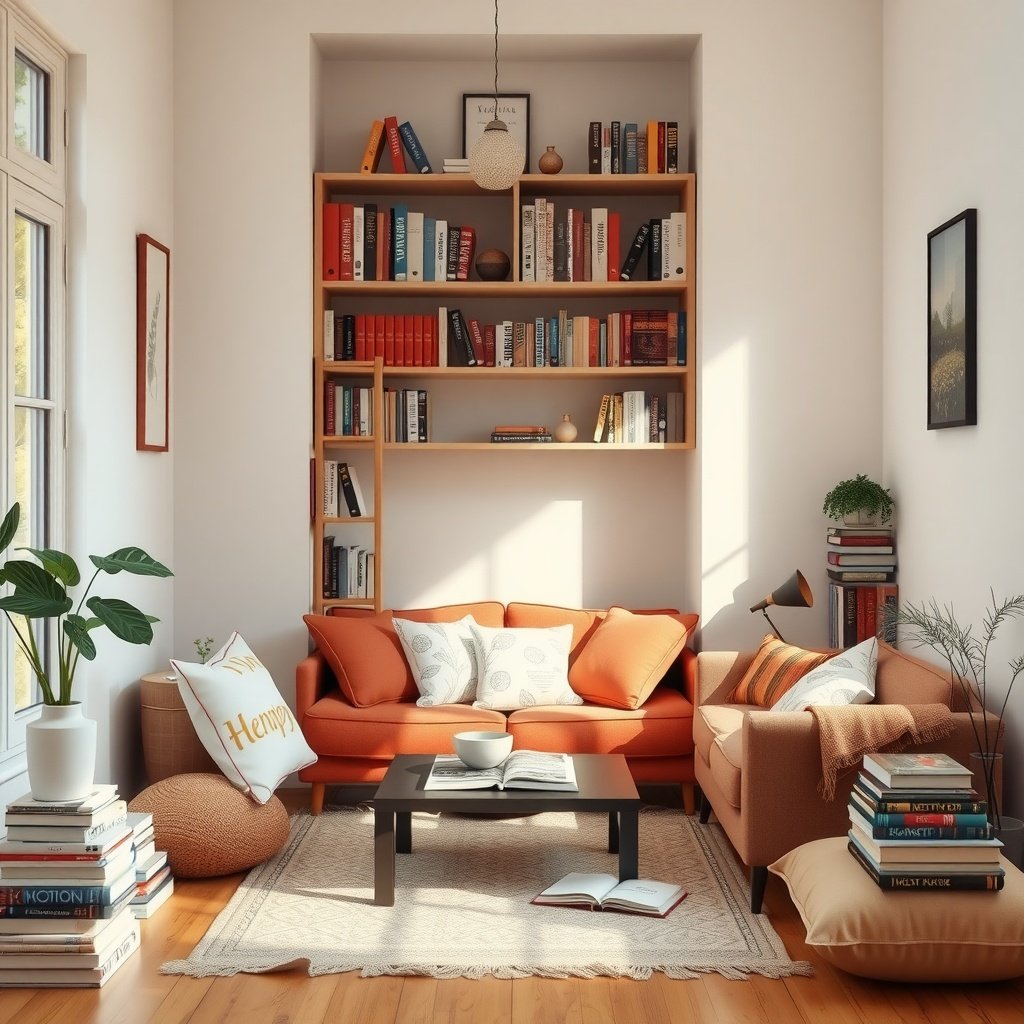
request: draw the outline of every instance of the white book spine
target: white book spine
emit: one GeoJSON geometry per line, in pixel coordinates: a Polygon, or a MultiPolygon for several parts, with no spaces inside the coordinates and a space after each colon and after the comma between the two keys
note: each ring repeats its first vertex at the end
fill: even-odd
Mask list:
{"type": "Polygon", "coordinates": [[[547,201],[543,198],[537,198],[536,202],[535,229],[535,281],[542,282],[548,280],[547,275],[546,247],[547,233],[547,201]]]}
{"type": "Polygon", "coordinates": [[[424,253],[423,249],[424,239],[424,213],[410,210],[408,214],[407,227],[408,281],[423,281],[424,253]]]}
{"type": "Polygon", "coordinates": [[[565,212],[566,224],[566,271],[567,279],[570,283],[574,280],[573,267],[575,252],[575,247],[573,219],[573,208],[569,207],[565,212]]]}
{"type": "Polygon", "coordinates": [[[442,306],[438,310],[437,324],[438,342],[438,367],[448,367],[448,325],[447,308],[442,306]]]}
{"type": "Polygon", "coordinates": [[[337,499],[336,495],[337,479],[337,462],[332,460],[325,460],[323,467],[323,516],[332,517],[337,515],[337,499]]]}
{"type": "Polygon", "coordinates": [[[419,437],[418,395],[415,389],[409,389],[405,391],[406,405],[406,436],[405,440],[412,443],[418,443],[419,437]]]}
{"type": "Polygon", "coordinates": [[[360,408],[359,431],[360,435],[364,436],[368,436],[372,434],[372,388],[360,388],[360,408]]]}
{"type": "Polygon", "coordinates": [[[591,240],[592,244],[591,263],[591,280],[597,282],[604,282],[608,281],[607,270],[607,228],[608,212],[607,208],[593,208],[592,213],[592,229],[591,240]]]}
{"type": "Polygon", "coordinates": [[[514,322],[509,320],[505,320],[502,325],[503,332],[502,339],[502,366],[509,367],[513,366],[514,342],[514,322]]]}
{"type": "Polygon", "coordinates": [[[669,262],[669,279],[680,279],[686,276],[686,212],[677,211],[670,215],[667,235],[663,237],[663,247],[667,253],[669,262]]]}
{"type": "Polygon", "coordinates": [[[364,516],[368,514],[368,509],[362,489],[360,485],[356,468],[353,464],[348,464],[348,468],[349,476],[355,496],[360,515],[364,516]]]}
{"type": "Polygon", "coordinates": [[[670,267],[671,261],[669,237],[670,231],[670,218],[662,218],[661,223],[661,280],[668,280],[670,277],[670,267]]]}
{"type": "Polygon", "coordinates": [[[323,318],[323,333],[324,345],[323,349],[324,359],[331,362],[335,359],[334,346],[334,310],[329,308],[324,311],[323,318]]]}
{"type": "MultiPolygon", "coordinates": [[[[448,222],[444,220],[437,220],[435,227],[434,275],[434,281],[446,281],[447,259],[447,244],[448,222]]],[[[447,361],[439,365],[446,366],[447,361]]]]}
{"type": "Polygon", "coordinates": [[[601,170],[602,174],[610,174],[612,169],[611,158],[611,128],[609,123],[602,126],[601,170]]]}
{"type": "Polygon", "coordinates": [[[522,281],[527,282],[535,282],[535,233],[536,205],[530,204],[522,206],[521,219],[522,281]]]}
{"type": "Polygon", "coordinates": [[[367,552],[366,561],[366,591],[365,595],[367,599],[372,599],[375,595],[375,555],[373,551],[367,552]]]}
{"type": "Polygon", "coordinates": [[[364,281],[364,209],[361,205],[353,208],[353,280],[358,281],[364,281]]]}

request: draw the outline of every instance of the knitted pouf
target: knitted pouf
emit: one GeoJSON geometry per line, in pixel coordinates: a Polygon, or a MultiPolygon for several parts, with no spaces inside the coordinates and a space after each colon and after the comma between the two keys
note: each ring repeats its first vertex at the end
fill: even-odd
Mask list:
{"type": "Polygon", "coordinates": [[[156,848],[167,852],[172,873],[177,877],[194,878],[218,876],[248,869],[266,860],[280,850],[290,835],[290,820],[285,807],[275,795],[264,805],[258,804],[231,785],[223,776],[211,774],[180,774],[162,780],[142,791],[129,803],[129,810],[153,813],[156,848]]]}

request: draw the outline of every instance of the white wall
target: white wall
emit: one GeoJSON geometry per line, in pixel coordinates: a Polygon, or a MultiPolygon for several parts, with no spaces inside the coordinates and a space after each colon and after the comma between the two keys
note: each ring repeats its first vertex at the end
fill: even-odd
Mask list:
{"type": "MultiPolygon", "coordinates": [[[[472,517],[476,488],[514,487],[515,515],[542,508],[554,540],[537,551],[519,546],[516,581],[496,581],[486,567],[502,554],[483,520],[469,534],[444,526],[438,509],[428,509],[425,535],[415,509],[388,509],[389,529],[409,531],[386,554],[389,603],[478,597],[480,587],[514,586],[535,599],[668,600],[703,611],[705,646],[748,646],[761,635],[761,623],[746,608],[801,566],[824,604],[822,497],[834,481],[858,471],[880,473],[880,2],[836,5],[804,0],[603,5],[522,0],[501,10],[503,37],[532,36],[538,28],[568,45],[581,28],[610,42],[638,35],[700,35],[701,82],[680,99],[679,117],[699,125],[700,342],[699,454],[659,462],[658,530],[627,525],[632,513],[608,514],[622,488],[601,492],[601,476],[620,472],[613,459],[572,456],[562,474],[507,480],[478,456],[424,460],[407,472],[435,490],[454,488],[472,517]],[[420,580],[413,532],[449,552],[448,565],[475,567],[444,580],[420,580]],[[593,525],[569,575],[552,576],[546,561],[565,530],[572,549],[593,525]]],[[[307,648],[301,614],[309,607],[308,458],[310,449],[311,197],[311,87],[320,74],[309,35],[363,34],[370,48],[394,25],[427,47],[463,44],[468,32],[490,47],[491,13],[470,0],[431,5],[395,0],[360,6],[301,0],[285,5],[179,0],[175,7],[175,239],[178,264],[175,519],[176,647],[183,650],[194,635],[241,629],[290,696],[294,665],[307,648]]],[[[556,93],[532,91],[536,121],[556,110],[567,135],[612,112],[595,110],[573,82],[571,62],[556,93]]],[[[779,626],[796,641],[824,643],[826,618],[822,609],[780,613],[779,626]]],[[[453,131],[462,88],[433,98],[438,117],[453,131]]]]}
{"type": "MultiPolygon", "coordinates": [[[[1022,430],[1020,382],[1024,377],[1024,348],[1020,341],[1020,319],[1010,300],[1020,289],[1024,199],[1019,181],[1024,149],[1019,110],[1024,78],[1017,45],[1024,34],[1024,8],[1015,0],[994,0],[968,5],[952,0],[888,0],[884,8],[884,300],[883,305],[884,465],[906,527],[899,534],[901,600],[952,603],[960,623],[980,625],[991,587],[999,599],[1024,592],[1024,556],[1019,525],[1024,489],[1016,450],[1022,430]],[[969,207],[977,208],[978,426],[926,430],[927,334],[926,328],[927,232],[969,207]]],[[[1024,817],[1024,682],[1007,710],[1007,810],[1024,817]]],[[[992,650],[989,706],[996,709],[1005,695],[1009,659],[1024,651],[1024,622],[1011,622],[999,632],[1004,641],[992,650]]]]}
{"type": "MultiPolygon", "coordinates": [[[[174,569],[172,498],[175,441],[169,454],[135,452],[135,235],[148,232],[172,248],[172,280],[176,271],[172,206],[173,132],[171,28],[171,0],[130,5],[112,0],[39,0],[27,6],[73,56],[68,85],[71,92],[72,157],[69,184],[69,306],[70,516],[71,550],[81,567],[88,565],[88,554],[104,554],[133,543],[174,569]]],[[[79,663],[74,694],[86,700],[86,714],[99,722],[98,780],[111,780],[130,794],[142,779],[139,745],[138,677],[165,664],[172,651],[174,582],[123,575],[101,577],[92,593],[125,599],[160,619],[151,648],[125,645],[105,631],[97,636],[99,652],[94,664],[79,663]]],[[[0,791],[0,801],[26,790],[24,777],[0,791]]],[[[172,332],[178,339],[172,305],[172,332]]]]}

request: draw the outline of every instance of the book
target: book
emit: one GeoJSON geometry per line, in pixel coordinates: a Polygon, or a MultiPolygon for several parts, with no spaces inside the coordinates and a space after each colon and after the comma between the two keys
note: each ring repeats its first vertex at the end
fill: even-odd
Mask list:
{"type": "Polygon", "coordinates": [[[71,878],[51,878],[29,882],[24,880],[12,881],[9,885],[0,880],[0,907],[41,908],[71,910],[91,904],[112,904],[128,891],[134,891],[135,883],[134,867],[131,863],[127,870],[117,877],[105,883],[92,883],[87,880],[71,878]]]}
{"type": "Polygon", "coordinates": [[[110,856],[94,861],[50,861],[42,860],[17,862],[13,864],[4,863],[0,869],[0,885],[38,883],[52,886],[65,884],[72,885],[82,885],[112,881],[118,879],[129,869],[134,871],[136,852],[131,842],[120,845],[110,856]]]}
{"type": "Polygon", "coordinates": [[[338,477],[345,508],[349,516],[356,517],[361,517],[364,512],[353,484],[352,471],[348,463],[342,462],[338,464],[338,477]]]}
{"type": "Polygon", "coordinates": [[[554,439],[551,434],[546,432],[542,433],[529,432],[521,433],[500,433],[492,432],[490,439],[493,443],[525,442],[529,443],[544,442],[550,442],[554,439]]]}
{"type": "Polygon", "coordinates": [[[892,582],[895,576],[893,569],[872,569],[868,568],[850,569],[844,569],[833,567],[829,567],[826,572],[829,578],[838,582],[892,582]]]}
{"type": "Polygon", "coordinates": [[[384,118],[384,124],[386,140],[391,162],[393,173],[407,173],[405,165],[401,137],[396,116],[390,115],[384,118]]]}
{"type": "Polygon", "coordinates": [[[860,865],[881,888],[893,890],[936,890],[997,891],[1003,889],[1005,872],[1001,867],[989,872],[967,872],[950,874],[941,872],[885,869],[873,863],[851,839],[848,843],[848,849],[860,865]]]}
{"type": "Polygon", "coordinates": [[[619,278],[626,281],[631,280],[635,274],[637,267],[644,252],[650,230],[650,222],[645,222],[639,226],[620,270],[619,278]]]}
{"type": "Polygon", "coordinates": [[[103,859],[132,837],[133,832],[124,823],[102,832],[95,841],[85,842],[0,840],[0,865],[19,863],[25,861],[76,861],[95,862],[103,859]]]}
{"type": "MultiPolygon", "coordinates": [[[[117,787],[112,784],[94,786],[88,795],[77,800],[67,801],[50,801],[33,799],[30,792],[5,806],[7,813],[60,815],[64,816],[87,815],[99,810],[117,798],[117,787]]],[[[80,822],[68,820],[71,824],[88,823],[87,819],[80,822]]]]}
{"type": "Polygon", "coordinates": [[[913,864],[921,866],[927,865],[929,870],[939,870],[954,872],[978,865],[998,866],[999,852],[1003,845],[997,838],[970,840],[918,840],[911,842],[893,839],[875,839],[858,823],[852,822],[848,835],[878,866],[887,866],[913,864]],[[942,864],[941,868],[930,866],[942,864]]]}
{"type": "Polygon", "coordinates": [[[110,954],[139,928],[132,914],[124,912],[109,927],[88,943],[39,942],[36,936],[32,942],[6,941],[0,936],[0,969],[20,968],[81,968],[98,967],[108,958],[110,954]]]}
{"type": "Polygon", "coordinates": [[[425,174],[432,173],[432,168],[423,148],[410,122],[406,121],[397,127],[408,155],[418,171],[425,174]]]}
{"type": "Polygon", "coordinates": [[[828,550],[827,555],[827,561],[830,566],[847,567],[869,566],[876,569],[886,569],[891,570],[895,565],[896,560],[894,554],[868,553],[848,553],[828,550]]]}
{"type": "MultiPolygon", "coordinates": [[[[849,806],[850,820],[874,839],[897,840],[912,842],[923,840],[968,840],[993,838],[991,828],[985,816],[965,816],[982,820],[966,824],[949,824],[942,822],[929,823],[894,821],[884,820],[888,817],[901,818],[905,816],[874,815],[852,799],[849,806]]],[[[943,818],[948,816],[936,815],[927,817],[943,818]]]]}
{"type": "MultiPolygon", "coordinates": [[[[33,904],[5,902],[0,896],[0,925],[5,918],[11,919],[60,918],[62,928],[66,927],[72,919],[88,920],[102,918],[113,918],[129,903],[134,894],[134,880],[114,902],[91,902],[64,906],[57,904],[33,904]]],[[[47,930],[52,930],[52,923],[47,930]]]]}
{"type": "Polygon", "coordinates": [[[886,788],[877,783],[862,772],[854,781],[853,788],[866,804],[877,812],[896,813],[940,813],[963,814],[987,813],[987,802],[979,798],[979,794],[971,789],[921,792],[886,788]]]}
{"type": "Polygon", "coordinates": [[[848,536],[829,534],[826,539],[828,544],[845,548],[849,547],[859,550],[867,548],[876,553],[889,553],[893,551],[891,535],[878,536],[865,534],[848,536]]]}
{"type": "Polygon", "coordinates": [[[424,785],[424,790],[448,790],[496,788],[502,790],[509,788],[568,791],[578,791],[573,761],[570,755],[527,750],[514,750],[500,765],[490,769],[471,769],[455,755],[436,755],[429,775],[424,785]]]}
{"type": "Polygon", "coordinates": [[[31,811],[27,812],[7,811],[5,815],[5,823],[8,827],[24,825],[29,826],[46,826],[95,828],[100,826],[105,827],[115,824],[119,820],[126,820],[127,806],[125,800],[111,800],[97,810],[82,811],[56,812],[31,811]]]}
{"type": "Polygon", "coordinates": [[[376,172],[383,152],[385,137],[385,130],[384,121],[376,118],[372,123],[360,165],[360,174],[370,174],[376,172]]]}
{"type": "Polygon", "coordinates": [[[322,276],[324,280],[338,280],[339,276],[340,232],[340,203],[328,201],[324,203],[322,222],[322,276]]]}
{"type": "Polygon", "coordinates": [[[601,173],[602,121],[591,121],[589,125],[588,138],[588,173],[593,174],[601,173]]]}
{"type": "Polygon", "coordinates": [[[621,882],[613,874],[571,872],[532,899],[532,904],[575,907],[599,911],[605,910],[664,918],[689,895],[680,885],[646,879],[628,879],[621,882]]]}
{"type": "Polygon", "coordinates": [[[129,907],[133,916],[138,919],[147,919],[153,916],[156,912],[170,897],[174,891],[174,877],[168,874],[164,881],[141,902],[133,900],[129,907]]]}
{"type": "Polygon", "coordinates": [[[118,968],[139,948],[140,932],[137,925],[115,946],[108,952],[105,959],[96,967],[36,968],[7,968],[3,966],[4,961],[0,958],[0,987],[102,987],[118,968]]]}
{"type": "Polygon", "coordinates": [[[966,787],[970,785],[972,772],[944,753],[925,753],[904,752],[900,753],[875,753],[863,755],[863,768],[886,786],[893,789],[932,789],[966,787]]]}

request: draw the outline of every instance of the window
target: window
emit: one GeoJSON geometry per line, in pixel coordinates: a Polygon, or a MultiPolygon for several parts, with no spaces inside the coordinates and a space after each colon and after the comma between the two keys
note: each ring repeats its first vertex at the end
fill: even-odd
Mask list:
{"type": "MultiPolygon", "coordinates": [[[[65,56],[15,8],[0,0],[0,56],[7,85],[6,133],[0,138],[0,220],[2,224],[0,266],[4,312],[0,325],[0,399],[4,408],[0,420],[0,516],[16,500],[22,505],[19,531],[13,546],[64,548],[64,323],[65,117],[65,56]]],[[[0,625],[0,783],[20,770],[25,722],[35,714],[40,695],[33,675],[6,622],[0,625]]],[[[31,628],[42,657],[49,661],[55,639],[37,619],[31,628]]],[[[14,626],[24,633],[31,625],[19,617],[14,626]]]]}

